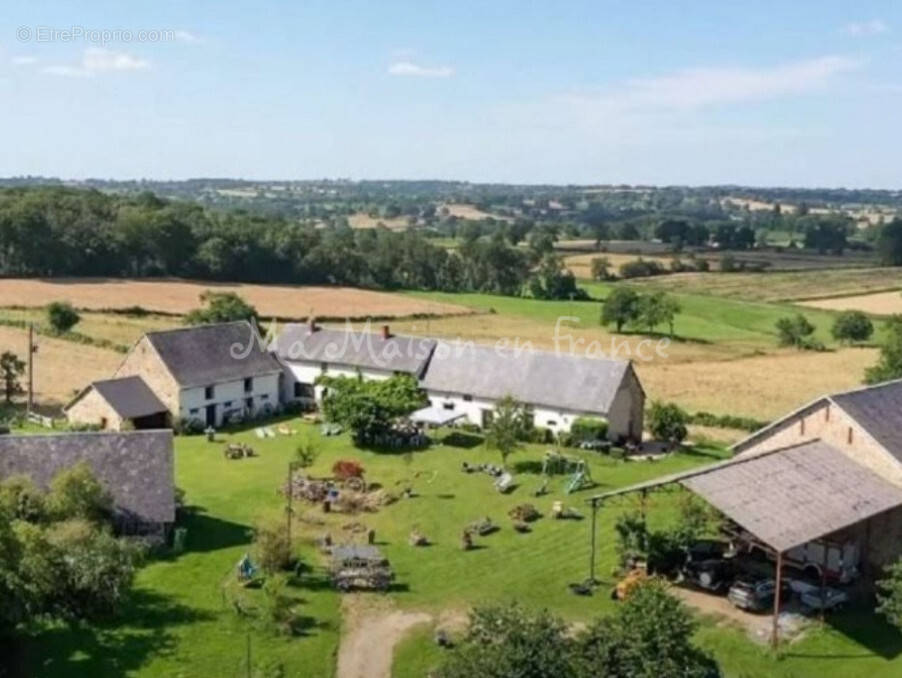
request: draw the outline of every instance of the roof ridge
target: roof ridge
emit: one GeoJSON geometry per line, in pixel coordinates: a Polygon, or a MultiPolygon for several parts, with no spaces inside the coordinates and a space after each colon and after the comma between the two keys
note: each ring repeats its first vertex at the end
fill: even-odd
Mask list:
{"type": "Polygon", "coordinates": [[[144,333],[145,336],[178,333],[176,332],[192,331],[202,329],[209,329],[231,325],[240,324],[252,325],[248,320],[234,320],[225,322],[213,323],[205,323],[197,325],[191,325],[166,329],[152,330],[144,333]]]}
{"type": "Polygon", "coordinates": [[[156,435],[168,433],[172,436],[172,430],[167,428],[161,428],[159,429],[144,429],[129,431],[65,431],[33,433],[13,433],[0,436],[0,441],[14,439],[58,438],[75,437],[86,437],[91,436],[102,437],[123,436],[127,437],[132,436],[156,434],[156,435]]]}
{"type": "Polygon", "coordinates": [[[877,384],[867,384],[843,391],[840,391],[827,394],[822,397],[833,398],[853,394],[876,389],[895,384],[902,383],[902,378],[897,378],[875,383],[877,384]]]}

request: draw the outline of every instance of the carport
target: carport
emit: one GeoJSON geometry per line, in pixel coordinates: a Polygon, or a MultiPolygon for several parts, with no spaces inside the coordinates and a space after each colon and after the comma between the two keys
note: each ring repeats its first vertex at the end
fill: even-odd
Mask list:
{"type": "Polygon", "coordinates": [[[699,496],[756,538],[774,553],[776,564],[776,591],[773,614],[772,643],[777,645],[780,590],[784,554],[789,550],[856,524],[902,505],[902,488],[897,487],[835,448],[818,439],[795,446],[733,459],[597,495],[588,500],[592,508],[592,522],[590,576],[594,581],[597,514],[603,504],[616,497],[637,493],[644,497],[649,491],[671,485],[679,485],[699,496]]]}

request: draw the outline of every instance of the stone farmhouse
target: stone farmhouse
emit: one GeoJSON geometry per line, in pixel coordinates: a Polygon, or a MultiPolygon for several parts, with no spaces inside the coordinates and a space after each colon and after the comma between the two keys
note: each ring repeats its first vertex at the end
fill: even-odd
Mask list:
{"type": "Polygon", "coordinates": [[[460,344],[419,337],[393,335],[387,325],[377,333],[322,329],[313,323],[287,325],[274,342],[274,351],[286,368],[284,399],[321,400],[323,392],[314,382],[321,375],[359,376],[366,379],[385,379],[394,374],[409,374],[418,379],[433,408],[460,415],[459,419],[484,427],[490,423],[495,403],[507,394],[526,404],[532,414],[534,425],[558,432],[567,432],[579,416],[601,417],[609,422],[609,437],[615,440],[641,440],[645,394],[629,361],[592,359],[534,350],[499,349],[467,343],[460,344]]]}
{"type": "Polygon", "coordinates": [[[172,432],[167,430],[121,433],[75,433],[36,435],[0,435],[0,480],[15,475],[27,475],[39,487],[47,488],[57,473],[85,461],[112,496],[114,505],[114,522],[118,531],[125,534],[165,538],[175,519],[175,494],[172,432]]]}
{"type": "Polygon", "coordinates": [[[133,347],[112,379],[93,382],[65,408],[70,421],[97,425],[111,430],[169,427],[178,419],[218,427],[233,417],[272,413],[281,404],[300,402],[311,405],[320,402],[324,394],[316,379],[322,375],[385,379],[395,374],[408,374],[416,378],[429,397],[431,406],[445,417],[485,427],[490,423],[496,401],[509,394],[528,406],[535,426],[565,433],[579,416],[606,418],[611,439],[641,441],[645,395],[633,367],[628,361],[592,359],[532,350],[518,351],[392,334],[386,325],[377,333],[324,329],[312,323],[287,325],[269,347],[264,347],[255,327],[245,321],[148,333],[133,347]]]}
{"type": "Polygon", "coordinates": [[[198,421],[205,426],[219,427],[231,417],[272,413],[279,404],[283,367],[264,346],[255,327],[245,321],[149,332],[135,344],[111,379],[93,383],[65,408],[70,421],[97,425],[110,429],[120,429],[127,419],[136,428],[150,428],[173,425],[177,419],[198,421]]]}

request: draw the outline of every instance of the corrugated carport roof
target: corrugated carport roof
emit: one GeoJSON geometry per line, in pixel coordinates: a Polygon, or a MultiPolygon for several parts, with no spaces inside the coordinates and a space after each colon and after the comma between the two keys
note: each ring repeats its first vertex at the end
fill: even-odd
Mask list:
{"type": "Polygon", "coordinates": [[[902,504],[902,490],[823,441],[815,440],[796,446],[747,457],[740,457],[706,467],[599,495],[592,501],[677,482],[697,494],[776,551],[781,552],[852,525],[902,504]]]}

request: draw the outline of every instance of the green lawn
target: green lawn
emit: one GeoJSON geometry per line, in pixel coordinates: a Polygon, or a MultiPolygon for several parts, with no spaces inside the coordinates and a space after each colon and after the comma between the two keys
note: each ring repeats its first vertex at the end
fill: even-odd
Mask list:
{"type": "MultiPolygon", "coordinates": [[[[802,309],[789,304],[746,301],[701,294],[674,292],[682,308],[675,321],[675,333],[679,339],[708,344],[735,344],[766,349],[776,347],[775,323],[781,317],[801,312],[816,326],[815,337],[828,346],[835,346],[829,331],[835,317],[834,313],[806,308],[802,309]]],[[[610,292],[612,284],[583,281],[579,284],[590,293],[594,301],[545,301],[527,298],[472,293],[468,294],[411,292],[407,294],[442,302],[460,304],[484,311],[492,310],[502,316],[511,315],[528,317],[552,327],[561,316],[577,317],[579,321],[575,326],[589,329],[599,326],[600,303],[610,292]]],[[[460,325],[465,327],[467,319],[460,319],[460,325]]],[[[758,276],[763,284],[764,276],[758,276]]],[[[662,326],[661,331],[668,329],[662,326]]]]}
{"type": "MultiPolygon", "coordinates": [[[[300,436],[259,440],[248,432],[223,437],[251,442],[260,457],[236,461],[224,460],[220,443],[209,443],[202,437],[176,438],[176,476],[196,512],[187,522],[189,533],[186,553],[149,563],[140,573],[133,602],[110,624],[71,629],[57,628],[34,633],[25,644],[22,676],[176,676],[240,676],[249,639],[254,662],[281,663],[287,676],[332,676],[340,632],[339,596],[324,584],[323,562],[308,541],[329,531],[336,542],[349,539],[343,526],[357,520],[376,530],[376,539],[396,570],[397,586],[388,595],[399,607],[436,613],[448,609],[462,612],[475,603],[517,600],[532,607],[547,607],[571,620],[584,620],[613,609],[607,594],[614,562],[613,520],[632,500],[624,499],[600,511],[597,574],[606,583],[594,597],[578,597],[568,592],[566,584],[588,576],[590,521],[554,521],[547,517],[556,498],[588,514],[585,500],[591,492],[564,495],[564,476],[553,479],[550,494],[537,499],[531,494],[543,481],[536,468],[546,448],[532,445],[510,457],[517,470],[518,487],[509,495],[497,494],[488,475],[462,473],[461,462],[499,462],[498,454],[483,448],[440,445],[411,455],[383,454],[352,449],[346,436],[322,439],[315,427],[294,421],[300,436]],[[297,592],[304,600],[305,634],[292,639],[272,638],[255,631],[223,602],[223,585],[232,581],[235,563],[248,548],[247,529],[259,514],[278,512],[283,502],[276,490],[285,478],[286,466],[301,436],[311,436],[323,448],[312,473],[326,475],[337,458],[357,459],[366,467],[368,480],[396,493],[409,484],[417,494],[368,515],[323,514],[320,508],[301,504],[298,516],[327,523],[309,528],[297,520],[298,551],[316,569],[301,580],[297,592]],[[478,548],[465,553],[458,545],[463,526],[485,515],[502,527],[498,533],[477,539],[478,548]],[[506,513],[520,502],[533,502],[544,515],[529,534],[514,533],[506,513]],[[434,542],[424,549],[408,546],[407,537],[414,527],[434,542]]],[[[845,631],[815,631],[786,650],[787,657],[777,660],[735,630],[704,623],[698,641],[715,653],[730,677],[766,675],[827,678],[866,671],[872,678],[888,678],[902,671],[902,662],[883,658],[899,652],[899,638],[869,616],[840,618],[845,631]]],[[[724,450],[706,447],[652,462],[623,462],[585,452],[599,492],[723,458],[724,450]]],[[[432,646],[431,629],[423,626],[398,646],[394,676],[418,678],[441,654],[432,646]]],[[[650,496],[649,513],[652,524],[672,519],[675,494],[662,493],[650,496]]]]}

